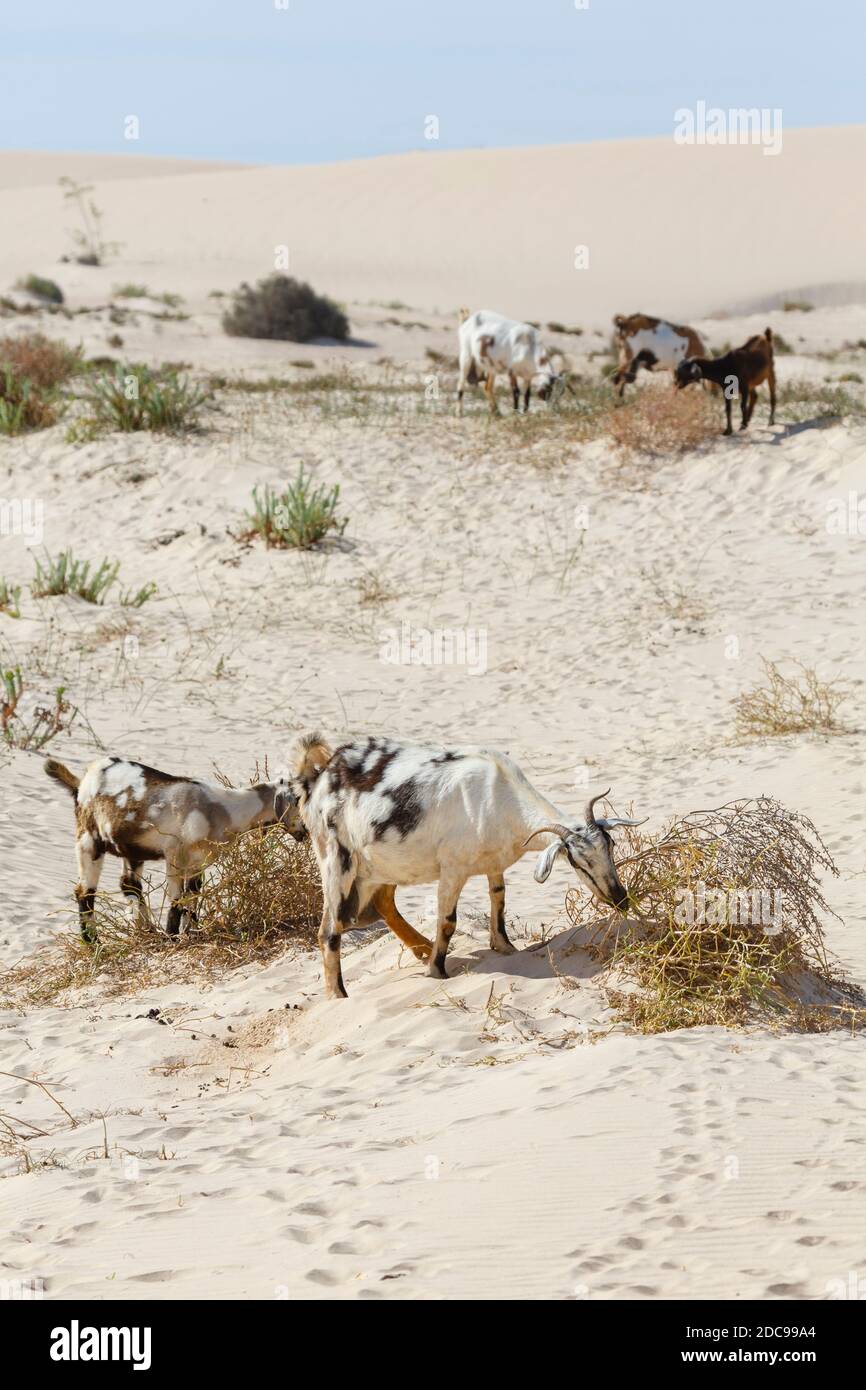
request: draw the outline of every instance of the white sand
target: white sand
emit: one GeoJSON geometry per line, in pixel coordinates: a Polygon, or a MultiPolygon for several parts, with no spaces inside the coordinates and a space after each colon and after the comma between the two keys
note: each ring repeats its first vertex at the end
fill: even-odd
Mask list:
{"type": "MultiPolygon", "coordinates": [[[[203,777],[217,764],[242,779],[258,755],[279,763],[295,730],[314,725],[505,747],[558,803],[579,812],[588,785],[649,816],[651,829],[692,808],[765,792],[814,818],[839,863],[829,941],[854,978],[865,980],[863,537],[827,533],[827,503],[866,490],[866,428],[768,425],[763,394],[749,433],[682,459],[622,470],[606,445],[575,446],[553,467],[534,466],[533,445],[502,454],[475,404],[465,421],[316,419],[286,398],[232,394],[191,439],[115,435],[73,447],[61,426],[0,444],[0,496],[43,501],[46,548],[120,557],[127,586],[157,580],[160,596],[136,613],[26,595],[20,621],[0,614],[0,661],[31,671],[46,694],[60,678],[109,750],[203,777]],[[798,660],[851,683],[850,736],[735,743],[731,699],[760,675],[760,657],[798,660]],[[241,547],[231,536],[255,483],[284,481],[302,459],[322,482],[340,481],[349,545],[314,556],[241,547]],[[488,671],[383,665],[382,632],[401,623],[484,629],[488,671]],[[357,582],[372,570],[397,596],[372,610],[359,604],[357,582]],[[575,528],[575,507],[589,508],[586,536],[575,528]],[[138,650],[121,646],[127,616],[138,650]],[[682,617],[678,591],[698,605],[682,617]]],[[[614,1027],[591,962],[563,932],[564,868],[539,887],[527,859],[508,874],[507,916],[520,945],[550,928],[556,972],[544,950],[502,959],[486,951],[486,884],[468,885],[445,985],[381,937],[346,956],[347,1002],[323,1002],[318,959],[290,956],[208,986],[194,983],[0,1014],[0,1069],[43,1080],[77,1123],[32,1084],[0,1078],[0,1111],[24,1134],[35,1171],[21,1173],[21,1145],[0,1149],[0,1279],[44,1279],[49,1297],[822,1298],[863,1267],[863,1037],[701,1029],[648,1038],[614,1027]]],[[[435,371],[425,349],[454,352],[453,309],[462,301],[590,327],[616,310],[696,314],[800,285],[853,281],[861,271],[864,130],[792,132],[778,160],[741,150],[734,181],[721,166],[732,152],[682,151],[665,142],[398,158],[318,169],[151,173],[121,178],[96,157],[77,166],[97,183],[108,235],[128,245],[102,270],[56,264],[64,247],[58,190],[0,162],[0,291],[29,270],[56,277],[73,309],[106,304],[111,285],[133,280],[186,295],[187,321],[160,321],[146,311],[118,327],[102,313],[3,320],[0,333],[36,326],[102,354],[119,331],[125,357],[303,378],[293,361],[353,362],[374,378],[383,355],[420,376],[435,371]],[[356,346],[262,344],[224,338],[210,291],[265,272],[277,243],[291,243],[294,271],[349,303],[356,346]],[[574,242],[592,245],[592,273],[570,269],[574,242]],[[396,312],[368,302],[395,298],[414,307],[396,312]],[[722,254],[748,231],[748,254],[722,254]],[[481,232],[509,215],[512,234],[481,232]]],[[[73,922],[72,808],[30,753],[15,751],[0,769],[0,964],[6,967],[73,922]]],[[[716,347],[771,323],[798,351],[778,361],[780,379],[866,374],[864,349],[816,355],[866,338],[866,306],[699,321],[716,347]]],[[[23,537],[0,540],[0,575],[26,585],[34,565],[23,537]]],[[[51,750],[77,767],[96,754],[84,724],[51,750]]],[[[400,894],[406,916],[429,930],[430,891],[400,894]]],[[[601,336],[555,339],[580,362],[601,336]]]]}

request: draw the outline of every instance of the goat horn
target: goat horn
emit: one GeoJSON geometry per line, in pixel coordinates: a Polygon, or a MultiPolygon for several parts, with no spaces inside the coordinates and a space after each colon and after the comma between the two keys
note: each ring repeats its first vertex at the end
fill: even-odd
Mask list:
{"type": "Polygon", "coordinates": [[[574,832],[567,827],[556,822],[553,826],[541,827],[532,833],[524,842],[524,846],[529,844],[530,840],[542,833],[553,833],[559,836],[562,841],[566,839],[574,832]]]}
{"type": "Polygon", "coordinates": [[[606,792],[591,798],[587,805],[585,813],[585,818],[587,825],[591,825],[595,824],[594,807],[597,801],[604,799],[609,794],[610,788],[608,788],[606,792]]]}

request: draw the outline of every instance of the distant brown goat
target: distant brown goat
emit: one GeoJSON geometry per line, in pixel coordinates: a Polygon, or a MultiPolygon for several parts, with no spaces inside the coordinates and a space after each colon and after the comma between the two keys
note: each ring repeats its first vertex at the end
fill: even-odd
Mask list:
{"type": "Polygon", "coordinates": [[[732,433],[731,414],[733,398],[738,395],[741,401],[741,431],[747,428],[755,406],[757,388],[766,381],[769,387],[770,401],[770,426],[775,422],[776,388],[772,331],[768,326],[763,335],[755,335],[742,346],[715,358],[693,357],[681,362],[676,371],[676,385],[681,388],[698,381],[708,381],[722,387],[725,399],[726,421],[725,436],[732,433]]]}

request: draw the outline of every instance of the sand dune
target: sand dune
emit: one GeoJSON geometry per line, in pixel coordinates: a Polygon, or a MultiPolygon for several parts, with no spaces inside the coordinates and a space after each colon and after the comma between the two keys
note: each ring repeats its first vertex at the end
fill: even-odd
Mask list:
{"type": "MultiPolygon", "coordinates": [[[[618,311],[692,317],[798,285],[861,281],[866,202],[862,172],[866,158],[866,127],[788,131],[778,157],[751,146],[679,146],[671,140],[624,141],[534,149],[419,153],[323,166],[182,171],[182,164],[157,164],[150,176],[143,160],[81,155],[75,165],[96,184],[109,238],[125,243],[119,265],[75,280],[76,287],[108,289],[112,276],[160,273],[164,288],[201,296],[273,270],[275,247],[288,246],[291,271],[342,300],[402,300],[414,307],[449,312],[464,303],[500,308],[515,316],[597,325],[618,311]],[[575,270],[575,246],[589,247],[589,269],[575,270]]],[[[68,222],[53,181],[63,157],[35,156],[37,170],[52,170],[42,186],[8,187],[25,158],[16,155],[0,160],[0,213],[6,233],[0,253],[0,281],[33,269],[47,274],[65,248],[63,229],[68,222]]]]}

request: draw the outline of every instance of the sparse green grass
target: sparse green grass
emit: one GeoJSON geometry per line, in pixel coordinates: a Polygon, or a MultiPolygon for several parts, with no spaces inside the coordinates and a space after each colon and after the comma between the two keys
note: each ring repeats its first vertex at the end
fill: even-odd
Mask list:
{"type": "Polygon", "coordinates": [[[847,688],[839,681],[823,681],[814,669],[795,662],[791,663],[799,674],[785,676],[776,663],[762,659],[766,683],[740,694],[735,703],[737,730],[740,737],[771,737],[802,733],[841,734],[847,729],[838,716],[839,708],[848,696],[847,688]]]}
{"type": "Polygon", "coordinates": [[[19,666],[0,671],[0,739],[6,746],[21,749],[38,750],[56,735],[70,728],[79,712],[66,700],[65,687],[61,686],[54,689],[52,703],[45,705],[34,705],[29,715],[20,708],[27,687],[19,666]]]}
{"type": "Polygon", "coordinates": [[[5,613],[12,618],[20,618],[20,606],[21,586],[11,584],[0,576],[0,613],[5,613]]]}
{"type": "Polygon", "coordinates": [[[121,606],[134,609],[139,609],[159,591],[156,582],[149,582],[136,590],[125,590],[121,592],[119,600],[121,606]]]}
{"type": "Polygon", "coordinates": [[[34,389],[28,381],[17,378],[11,371],[0,368],[0,435],[13,436],[53,425],[58,420],[55,399],[34,389]]]}
{"type": "Polygon", "coordinates": [[[64,302],[63,292],[57,283],[47,278],[31,273],[16,282],[16,287],[32,294],[50,303],[59,305],[64,302]]]}
{"type": "Polygon", "coordinates": [[[263,490],[253,489],[253,512],[247,514],[249,528],[246,534],[262,538],[268,547],[310,549],[330,534],[342,535],[348,523],[337,514],[340,491],[339,485],[335,484],[330,488],[313,484],[301,464],[296,479],[282,492],[277,492],[266,485],[263,490]]]}
{"type": "Polygon", "coordinates": [[[199,429],[201,411],[211,392],[169,369],[163,368],[155,371],[138,364],[117,366],[113,372],[98,376],[90,382],[82,397],[86,414],[72,427],[71,436],[74,440],[87,439],[105,431],[114,430],[125,432],[147,431],[180,434],[199,429]]]}
{"type": "Polygon", "coordinates": [[[841,385],[818,384],[804,379],[784,383],[777,392],[778,412],[785,420],[798,423],[817,418],[852,416],[861,419],[866,417],[866,404],[861,397],[856,396],[841,385]]]}
{"type": "MultiPolygon", "coordinates": [[[[113,286],[112,294],[116,298],[146,298],[164,305],[169,309],[177,309],[184,301],[183,296],[173,292],[152,293],[146,285],[133,282],[113,286]]],[[[165,316],[159,315],[154,315],[158,318],[165,316]]]]}
{"type": "Polygon", "coordinates": [[[35,556],[36,573],[30,589],[35,598],[72,594],[91,604],[103,604],[108,591],[118,579],[119,563],[103,559],[97,567],[93,568],[90,561],[82,561],[75,558],[70,548],[53,557],[46,552],[44,564],[35,556]]]}

